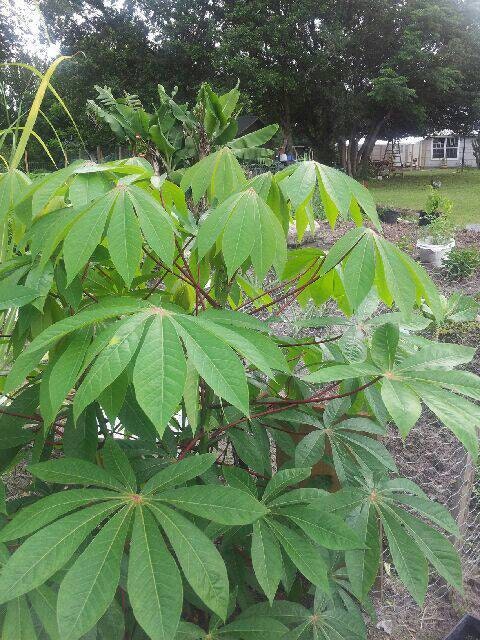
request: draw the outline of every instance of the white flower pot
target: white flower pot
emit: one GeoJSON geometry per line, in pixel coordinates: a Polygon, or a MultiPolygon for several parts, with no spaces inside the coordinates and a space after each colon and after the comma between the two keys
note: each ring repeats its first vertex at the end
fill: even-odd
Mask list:
{"type": "Polygon", "coordinates": [[[421,262],[437,267],[441,267],[445,259],[447,258],[451,251],[455,246],[455,240],[453,239],[444,244],[434,244],[429,237],[424,240],[418,240],[416,245],[418,256],[421,262]]]}

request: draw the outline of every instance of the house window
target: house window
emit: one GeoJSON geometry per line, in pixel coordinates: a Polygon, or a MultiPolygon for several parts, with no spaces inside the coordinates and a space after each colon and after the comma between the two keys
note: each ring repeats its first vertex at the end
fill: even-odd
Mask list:
{"type": "Polygon", "coordinates": [[[432,145],[432,158],[435,159],[458,159],[458,137],[437,137],[433,138],[432,145]]]}
{"type": "Polygon", "coordinates": [[[450,158],[457,159],[458,157],[458,144],[459,140],[458,137],[446,137],[446,158],[450,158]]]}

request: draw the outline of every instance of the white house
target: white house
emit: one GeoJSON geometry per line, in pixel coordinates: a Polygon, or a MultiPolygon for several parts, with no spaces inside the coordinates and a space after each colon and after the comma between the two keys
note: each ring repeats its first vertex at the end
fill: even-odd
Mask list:
{"type": "Polygon", "coordinates": [[[370,159],[376,164],[389,162],[395,166],[422,168],[460,167],[464,157],[464,166],[477,167],[472,144],[473,136],[462,137],[451,132],[443,132],[423,138],[405,138],[394,143],[381,140],[377,141],[370,159]]]}

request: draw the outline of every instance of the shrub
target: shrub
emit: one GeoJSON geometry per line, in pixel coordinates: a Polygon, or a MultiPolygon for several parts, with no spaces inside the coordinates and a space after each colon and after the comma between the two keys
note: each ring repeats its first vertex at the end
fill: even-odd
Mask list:
{"type": "Polygon", "coordinates": [[[450,278],[454,280],[461,280],[469,277],[480,267],[480,252],[476,249],[466,249],[454,248],[445,260],[443,264],[450,278]]]}
{"type": "Polygon", "coordinates": [[[424,301],[436,319],[443,313],[441,299],[424,269],[383,238],[372,196],[357,181],[311,160],[274,176],[268,173],[247,180],[231,148],[222,147],[182,172],[179,186],[166,178],[160,185],[149,162],[136,158],[100,165],[78,162],[35,182],[8,172],[1,177],[0,192],[15,193],[3,210],[13,233],[4,239],[0,302],[11,336],[5,353],[0,431],[3,471],[25,460],[33,479],[28,495],[3,505],[8,520],[1,530],[0,602],[6,605],[3,635],[13,638],[20,627],[35,637],[34,623],[46,637],[76,640],[93,630],[99,637],[171,639],[217,637],[252,638],[311,637],[366,638],[362,609],[371,611],[369,596],[381,562],[380,532],[384,532],[398,577],[421,606],[426,595],[429,563],[456,589],[462,589],[461,564],[452,542],[438,530],[458,536],[456,522],[441,505],[430,502],[418,486],[398,476],[395,462],[381,441],[391,420],[406,438],[426,405],[458,437],[472,456],[477,457],[478,406],[466,398],[479,398],[480,378],[455,368],[473,358],[474,349],[416,338],[415,307],[424,301]],[[340,214],[357,223],[326,252],[316,247],[287,251],[285,239],[290,218],[303,225],[305,210],[317,189],[332,227],[340,214]],[[296,325],[314,331],[314,337],[289,337],[277,328],[279,317],[293,302],[319,310],[296,325]],[[321,307],[328,298],[338,305],[340,315],[322,315],[321,307]],[[396,309],[372,316],[380,301],[396,309]],[[332,476],[337,492],[322,490],[332,476]],[[320,332],[325,326],[334,328],[327,340],[320,332]],[[366,217],[376,230],[362,226],[366,217]]]}

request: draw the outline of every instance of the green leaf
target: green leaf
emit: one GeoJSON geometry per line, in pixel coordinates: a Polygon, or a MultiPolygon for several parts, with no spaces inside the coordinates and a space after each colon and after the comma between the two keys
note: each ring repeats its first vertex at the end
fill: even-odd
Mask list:
{"type": "Polygon", "coordinates": [[[291,560],[301,573],[313,584],[322,588],[325,592],[329,592],[327,572],[327,567],[322,557],[315,546],[302,536],[292,529],[273,520],[269,520],[268,523],[277,538],[291,560]]]}
{"type": "Polygon", "coordinates": [[[344,284],[348,299],[353,309],[357,309],[370,291],[373,285],[375,272],[375,256],[373,240],[371,234],[365,234],[353,248],[349,254],[344,269],[344,284]]]}
{"type": "Polygon", "coordinates": [[[409,270],[403,261],[401,252],[382,237],[376,236],[375,238],[377,250],[377,260],[381,259],[382,266],[385,279],[389,291],[400,311],[405,312],[409,316],[416,300],[416,290],[415,283],[409,270]]]}
{"type": "Polygon", "coordinates": [[[477,428],[480,423],[480,408],[476,405],[452,393],[447,393],[443,390],[431,385],[416,383],[414,387],[416,393],[418,393],[426,405],[439,419],[458,439],[463,444],[475,461],[478,455],[478,439],[477,428]]]}
{"type": "Polygon", "coordinates": [[[123,279],[127,287],[131,287],[130,286],[139,266],[142,252],[142,238],[139,224],[134,212],[132,202],[125,197],[125,192],[121,190],[113,205],[112,212],[107,233],[107,237],[109,252],[116,269],[123,279]]]}
{"type": "Polygon", "coordinates": [[[285,359],[278,346],[269,337],[250,330],[239,327],[235,327],[233,330],[219,323],[205,322],[201,316],[196,321],[205,328],[210,331],[226,342],[260,370],[270,377],[274,377],[271,367],[285,372],[289,371],[285,359]]]}
{"type": "Polygon", "coordinates": [[[243,640],[281,640],[288,631],[288,627],[283,624],[274,618],[260,617],[240,617],[229,624],[222,628],[222,633],[229,634],[225,637],[241,638],[243,640]]]}
{"type": "Polygon", "coordinates": [[[95,502],[119,498],[118,494],[111,491],[99,489],[73,489],[58,492],[36,501],[17,512],[13,520],[0,530],[0,541],[3,542],[27,536],[69,512],[95,502]]]}
{"type": "Polygon", "coordinates": [[[206,330],[192,317],[176,315],[173,321],[185,345],[189,357],[200,375],[217,394],[242,411],[244,415],[249,415],[249,402],[248,389],[244,369],[240,361],[226,343],[220,340],[212,333],[206,330]]]}
{"type": "Polygon", "coordinates": [[[89,533],[111,513],[118,508],[118,504],[102,503],[69,515],[38,531],[19,547],[11,557],[0,574],[0,602],[5,602],[39,587],[67,562],[89,533]]]}
{"type": "Polygon", "coordinates": [[[277,541],[271,530],[263,520],[259,520],[254,523],[252,539],[251,552],[252,563],[256,578],[271,604],[273,602],[283,571],[283,567],[281,551],[277,541]]]}
{"type": "Polygon", "coordinates": [[[70,391],[73,387],[81,370],[87,347],[91,339],[91,332],[88,327],[75,333],[68,342],[67,346],[57,359],[54,361],[50,371],[45,379],[48,385],[48,396],[49,402],[47,407],[41,407],[44,420],[49,424],[54,420],[64,401],[70,391]]]}
{"type": "Polygon", "coordinates": [[[175,486],[182,485],[206,472],[215,462],[217,457],[215,453],[206,453],[208,454],[195,455],[187,457],[182,460],[171,464],[166,468],[161,470],[146,483],[142,491],[143,496],[167,490],[175,486]]]}
{"type": "Polygon", "coordinates": [[[148,193],[143,189],[134,185],[128,187],[127,194],[131,201],[137,214],[145,239],[153,250],[168,266],[172,266],[175,248],[174,241],[174,229],[173,224],[167,213],[161,205],[148,193]]]}
{"type": "Polygon", "coordinates": [[[310,505],[310,506],[299,505],[295,506],[284,507],[277,512],[288,518],[299,527],[316,543],[324,547],[336,550],[357,549],[362,547],[362,541],[358,535],[347,525],[343,519],[317,506],[310,505]]]}
{"type": "Polygon", "coordinates": [[[233,140],[228,145],[233,149],[238,149],[258,147],[269,141],[275,134],[279,128],[277,124],[273,124],[264,127],[233,140]]]}
{"type": "Polygon", "coordinates": [[[354,521],[354,528],[362,542],[362,548],[345,551],[345,559],[348,575],[353,591],[358,599],[362,601],[366,598],[375,581],[378,572],[380,561],[380,546],[379,531],[377,523],[375,511],[371,506],[370,502],[367,502],[361,509],[354,521]]]}
{"type": "Polygon", "coordinates": [[[263,504],[247,493],[232,487],[217,485],[197,485],[172,490],[167,492],[162,492],[157,499],[175,506],[180,509],[221,524],[236,525],[249,524],[266,515],[268,511],[263,504]]]}
{"type": "Polygon", "coordinates": [[[398,326],[390,323],[386,323],[375,330],[372,337],[371,348],[371,357],[375,364],[381,369],[385,371],[390,371],[394,368],[395,356],[399,339],[399,331],[398,326]]]}
{"type": "Polygon", "coordinates": [[[298,467],[297,468],[287,469],[278,471],[267,484],[263,495],[262,500],[267,503],[280,494],[288,487],[297,484],[310,477],[311,471],[311,467],[306,467],[302,468],[298,467]]]}
{"type": "Polygon", "coordinates": [[[97,398],[125,369],[135,354],[145,329],[145,323],[150,315],[140,313],[123,321],[111,339],[108,345],[102,350],[85,377],[74,398],[73,409],[75,422],[85,408],[97,398]]]}
{"type": "Polygon", "coordinates": [[[3,624],[2,637],[3,640],[37,640],[37,637],[26,597],[17,597],[7,604],[5,619],[3,624]]]}
{"type": "Polygon", "coordinates": [[[31,465],[27,468],[34,476],[46,482],[61,484],[81,484],[98,486],[119,491],[125,491],[125,486],[112,475],[105,470],[98,466],[85,460],[70,458],[59,458],[31,465]]]}
{"type": "Polygon", "coordinates": [[[395,502],[406,505],[414,509],[422,515],[425,516],[443,529],[455,536],[460,537],[460,531],[456,522],[445,507],[441,504],[432,500],[415,495],[395,495],[395,502]]]}
{"type": "Polygon", "coordinates": [[[222,249],[229,277],[241,266],[250,254],[255,241],[256,234],[258,231],[258,212],[257,195],[252,189],[251,193],[246,192],[238,202],[236,207],[233,210],[226,224],[222,238],[222,249]]]}
{"type": "Polygon", "coordinates": [[[381,387],[381,393],[382,399],[388,412],[397,426],[403,438],[406,438],[412,428],[421,416],[421,403],[417,395],[405,384],[395,379],[384,378],[381,387]]]}
{"type": "Polygon", "coordinates": [[[451,371],[445,370],[424,370],[416,371],[415,370],[402,372],[402,378],[414,387],[416,381],[431,384],[448,389],[480,401],[480,377],[471,372],[467,371],[455,370],[451,371]]]}
{"type": "Polygon", "coordinates": [[[166,426],[180,403],[184,389],[186,377],[186,366],[184,353],[174,325],[168,317],[157,314],[148,328],[142,345],[137,356],[133,373],[133,381],[137,401],[155,426],[161,437],[166,426]]]}
{"type": "Polygon", "coordinates": [[[21,285],[13,284],[9,282],[2,282],[0,285],[0,311],[6,310],[17,307],[21,307],[29,303],[39,296],[39,292],[32,288],[21,285]]]}
{"type": "Polygon", "coordinates": [[[185,386],[184,384],[183,397],[188,423],[192,431],[192,434],[195,435],[198,427],[200,406],[199,389],[199,378],[198,373],[193,365],[187,360],[186,365],[185,386]]]}
{"type": "Polygon", "coordinates": [[[229,586],[226,568],[222,558],[215,546],[205,535],[186,518],[180,514],[162,505],[155,504],[149,506],[165,532],[176,555],[185,577],[194,591],[205,604],[222,619],[226,619],[229,597],[229,586]]]}
{"type": "Polygon", "coordinates": [[[362,228],[354,228],[349,231],[338,240],[334,244],[330,249],[323,263],[319,273],[320,277],[332,270],[336,265],[340,263],[343,259],[357,244],[364,237],[366,230],[362,228]]]}
{"type": "Polygon", "coordinates": [[[114,597],[120,577],[120,567],[126,537],[132,514],[131,507],[126,506],[114,515],[95,537],[85,550],[77,559],[67,573],[60,586],[58,597],[57,610],[58,624],[61,637],[65,640],[77,640],[93,627],[98,620],[103,616],[114,597]]]}
{"type": "Polygon", "coordinates": [[[118,443],[112,438],[106,438],[102,452],[105,469],[120,481],[122,486],[130,490],[135,493],[137,489],[137,484],[135,474],[125,453],[118,443]]]}
{"type": "Polygon", "coordinates": [[[395,368],[399,372],[410,370],[416,371],[440,368],[450,369],[456,366],[469,363],[474,356],[475,352],[474,348],[456,344],[440,343],[427,346],[420,349],[417,352],[401,361],[395,368]]]}
{"type": "Polygon", "coordinates": [[[57,595],[54,590],[46,585],[42,585],[29,593],[28,598],[37,616],[40,620],[50,640],[62,640],[58,631],[57,616],[57,595]]]}
{"type": "Polygon", "coordinates": [[[84,213],[76,220],[65,238],[63,245],[63,252],[67,277],[67,286],[71,283],[75,277],[84,267],[87,263],[96,247],[100,243],[110,211],[117,195],[117,192],[110,192],[88,205],[84,213]]]}
{"type": "Polygon", "coordinates": [[[148,510],[141,507],[136,509],[131,543],[128,570],[128,595],[135,617],[152,640],[171,640],[175,635],[182,611],[183,599],[183,589],[181,576],[176,564],[164,542],[155,520],[148,510]]]}
{"type": "Polygon", "coordinates": [[[78,208],[87,205],[93,200],[104,194],[111,189],[111,182],[101,173],[92,173],[90,174],[77,174],[70,185],[69,190],[69,198],[73,206],[78,208]]]}
{"type": "Polygon", "coordinates": [[[303,378],[310,382],[317,383],[328,382],[349,379],[366,376],[376,376],[381,375],[381,371],[371,364],[367,363],[351,363],[347,364],[336,364],[322,367],[315,372],[303,378]]]}
{"type": "Polygon", "coordinates": [[[394,517],[382,510],[382,519],[384,528],[393,562],[400,578],[419,606],[423,606],[428,584],[428,567],[422,551],[412,538],[404,530],[394,517]]]}
{"type": "Polygon", "coordinates": [[[424,555],[435,568],[440,575],[450,584],[460,592],[463,592],[462,573],[460,558],[457,551],[449,540],[443,535],[417,518],[403,510],[392,507],[385,507],[381,510],[384,518],[386,508],[405,528],[406,532],[416,543],[424,555]]]}
{"type": "Polygon", "coordinates": [[[295,467],[311,467],[322,458],[325,450],[325,434],[319,430],[314,430],[302,438],[295,448],[295,467]]]}
{"type": "Polygon", "coordinates": [[[49,327],[34,339],[27,348],[19,356],[15,362],[5,383],[4,393],[9,393],[22,384],[25,378],[35,366],[51,345],[70,333],[94,323],[103,321],[116,316],[135,313],[151,306],[146,302],[124,297],[112,297],[99,302],[74,315],[57,322],[49,327]]]}
{"type": "Polygon", "coordinates": [[[280,182],[280,186],[285,195],[290,200],[294,212],[296,212],[299,208],[310,200],[313,194],[315,187],[317,178],[315,164],[314,162],[301,162],[295,168],[292,174],[287,178],[280,182]]]}

